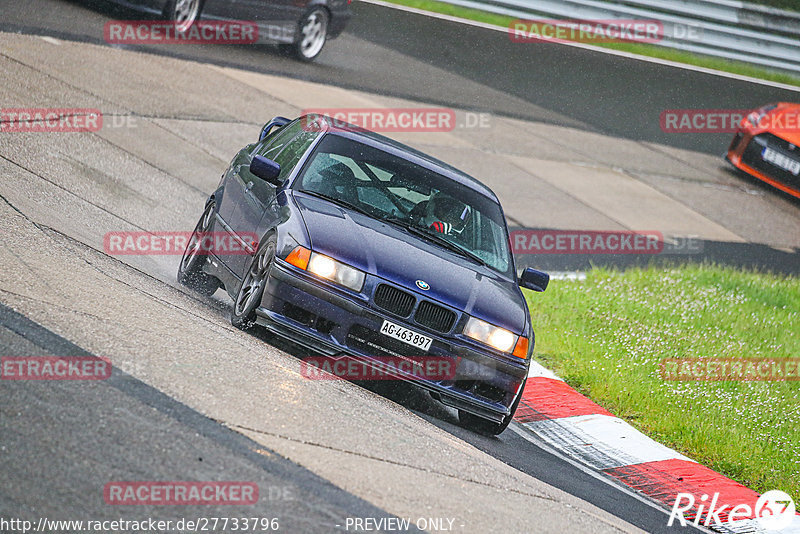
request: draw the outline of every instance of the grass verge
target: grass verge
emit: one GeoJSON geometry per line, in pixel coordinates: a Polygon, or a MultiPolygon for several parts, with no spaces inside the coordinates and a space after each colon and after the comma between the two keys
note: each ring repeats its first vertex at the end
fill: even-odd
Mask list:
{"type": "Polygon", "coordinates": [[[792,495],[800,495],[800,381],[745,382],[685,382],[661,380],[658,363],[667,358],[800,358],[800,279],[712,266],[688,266],[676,268],[649,268],[618,271],[599,269],[588,271],[586,281],[553,281],[545,294],[528,294],[533,324],[537,332],[535,359],[552,369],[574,387],[658,441],[758,491],[780,489],[792,495]]]}
{"type": "MultiPolygon", "coordinates": [[[[645,56],[711,69],[727,72],[744,76],[796,86],[800,86],[800,77],[766,69],[743,62],[727,60],[643,43],[598,43],[593,46],[602,47],[645,56]]],[[[475,9],[461,7],[434,0],[385,0],[391,3],[457,17],[507,28],[515,18],[475,9]]],[[[518,46],[536,46],[531,44],[522,43],[518,46]]]]}
{"type": "Polygon", "coordinates": [[[749,0],[753,3],[775,8],[787,10],[792,11],[800,11],[800,6],[796,0],[749,0]]]}

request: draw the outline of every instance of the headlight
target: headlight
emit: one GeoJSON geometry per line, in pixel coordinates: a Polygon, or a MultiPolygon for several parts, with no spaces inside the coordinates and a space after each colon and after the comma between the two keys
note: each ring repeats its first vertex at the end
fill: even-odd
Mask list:
{"type": "Polygon", "coordinates": [[[307,270],[325,279],[335,280],[337,269],[337,265],[335,260],[323,255],[312,253],[307,270]]]}
{"type": "Polygon", "coordinates": [[[363,286],[365,278],[365,274],[361,271],[331,258],[325,255],[310,251],[303,247],[299,246],[287,256],[286,261],[319,277],[326,279],[360,293],[363,286]]]}
{"type": "Polygon", "coordinates": [[[514,349],[518,336],[509,331],[473,317],[470,317],[465,325],[463,333],[467,336],[478,341],[486,344],[502,352],[510,352],[514,349]]]}

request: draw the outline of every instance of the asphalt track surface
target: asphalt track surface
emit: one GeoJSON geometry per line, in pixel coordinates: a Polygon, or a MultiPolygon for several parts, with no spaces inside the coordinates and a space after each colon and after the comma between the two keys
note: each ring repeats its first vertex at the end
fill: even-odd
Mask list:
{"type": "MultiPolygon", "coordinates": [[[[302,64],[282,55],[272,46],[141,46],[142,50],[293,77],[433,103],[570,126],[644,142],[652,142],[719,155],[730,141],[731,134],[664,133],[658,120],[662,111],[670,109],[749,109],[774,101],[798,101],[798,92],[715,75],[568,46],[547,43],[527,44],[513,43],[505,33],[356,2],[352,5],[356,16],[340,39],[329,42],[316,64],[302,64]]],[[[143,15],[95,0],[33,0],[29,1],[1,0],[0,30],[46,34],[103,43],[103,24],[108,18],[141,19],[143,15]]]]}
{"type": "MultiPolygon", "coordinates": [[[[3,402],[0,408],[0,442],[3,454],[0,460],[0,517],[46,518],[82,518],[140,520],[145,517],[176,521],[184,518],[213,517],[278,517],[282,532],[339,532],[347,517],[389,518],[395,516],[381,510],[166,395],[115,367],[106,381],[46,383],[6,382],[3,386],[3,402]],[[218,507],[212,513],[207,506],[170,506],[108,507],[97,489],[112,480],[185,480],[188,472],[191,480],[238,480],[258,483],[261,497],[256,506],[218,507]]],[[[436,403],[424,392],[409,385],[389,383],[360,384],[400,404],[436,426],[520,470],[611,513],[648,532],[697,532],[693,526],[667,528],[665,513],[543,450],[509,429],[497,438],[486,438],[458,427],[455,414],[436,403]]],[[[0,342],[5,356],[96,356],[0,303],[0,342]]],[[[303,352],[296,347],[258,332],[259,339],[289,353],[303,352]]]]}
{"type": "MultiPolygon", "coordinates": [[[[148,51],[379,92],[425,101],[522,117],[717,154],[728,136],[668,136],[659,129],[658,115],[665,108],[744,108],[770,101],[796,99],[793,92],[556,45],[535,45],[537,49],[511,43],[504,34],[437,21],[356,3],[357,18],[339,41],[330,42],[318,64],[304,65],[284,57],[269,47],[167,48],[145,47],[148,51]],[[388,62],[378,54],[385,46],[397,52],[388,62]]],[[[108,383],[54,388],[13,388],[0,407],[2,446],[22,453],[3,456],[0,513],[6,515],[50,509],[57,512],[83,511],[105,513],[103,503],[53,499],[53,495],[79,495],[110,478],[168,479],[171,473],[192,472],[195,479],[212,478],[224,469],[228,480],[231,472],[266,487],[288,488],[295,498],[270,502],[265,514],[280,509],[290,531],[315,531],[335,516],[385,516],[390,515],[283,458],[264,454],[264,448],[117,369],[108,383]],[[39,496],[35,503],[11,500],[22,488],[28,496],[39,496]],[[105,462],[95,461],[101,451],[115,451],[105,462]],[[38,476],[30,477],[30,465],[36,463],[38,476]],[[92,413],[87,406],[105,407],[92,413]]],[[[378,384],[367,386],[387,399],[398,401],[429,422],[518,469],[593,504],[649,532],[667,532],[665,514],[587,474],[509,431],[495,440],[478,436],[457,426],[454,415],[411,386],[378,384]]],[[[102,42],[102,21],[131,13],[99,4],[86,8],[81,3],[38,0],[23,2],[0,1],[0,29],[102,42]]],[[[8,355],[83,354],[87,352],[3,306],[0,310],[0,342],[8,355]]],[[[292,354],[293,347],[259,336],[260,341],[292,354]]]]}
{"type": "MultiPolygon", "coordinates": [[[[282,532],[322,532],[331,530],[334,522],[343,523],[345,517],[392,517],[386,513],[324,480],[300,466],[271,453],[258,444],[191,409],[116,368],[108,380],[33,384],[24,382],[4,383],[0,422],[4,460],[0,461],[3,475],[0,485],[0,516],[32,520],[43,515],[51,519],[76,517],[78,510],[88,518],[107,518],[109,509],[98,489],[111,480],[183,480],[188,471],[194,480],[253,481],[259,485],[261,498],[256,506],[231,506],[218,511],[228,517],[278,518],[282,532]]],[[[92,356],[94,355],[0,304],[0,341],[5,356],[92,356]]],[[[146,506],[142,509],[121,506],[113,512],[119,519],[138,520],[147,516],[176,522],[183,518],[209,517],[205,506],[168,507],[146,506]]]]}

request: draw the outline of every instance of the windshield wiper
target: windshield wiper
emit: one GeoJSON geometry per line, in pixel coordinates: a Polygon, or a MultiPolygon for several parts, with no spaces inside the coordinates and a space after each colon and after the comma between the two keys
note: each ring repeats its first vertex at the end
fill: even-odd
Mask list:
{"type": "Polygon", "coordinates": [[[297,190],[309,195],[329,201],[333,203],[360,213],[375,219],[375,214],[371,213],[363,208],[345,200],[336,198],[314,191],[302,189],[297,190]]]}
{"type": "Polygon", "coordinates": [[[413,224],[409,219],[400,217],[393,215],[388,215],[381,218],[381,221],[390,223],[401,227],[402,228],[407,229],[413,224]]]}
{"type": "Polygon", "coordinates": [[[400,220],[391,222],[398,222],[404,226],[408,231],[417,235],[425,238],[445,248],[477,263],[481,265],[489,267],[487,262],[475,254],[450,241],[431,231],[408,222],[404,223],[400,220]]]}

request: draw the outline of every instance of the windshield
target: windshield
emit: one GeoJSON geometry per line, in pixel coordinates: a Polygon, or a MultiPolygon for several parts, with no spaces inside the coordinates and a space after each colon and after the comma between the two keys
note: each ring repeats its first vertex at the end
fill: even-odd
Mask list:
{"type": "Polygon", "coordinates": [[[316,148],[297,181],[297,189],[334,200],[374,217],[402,226],[451,250],[460,251],[499,272],[508,274],[512,268],[505,223],[499,205],[490,198],[433,171],[373,147],[335,135],[327,135],[316,148]]]}

